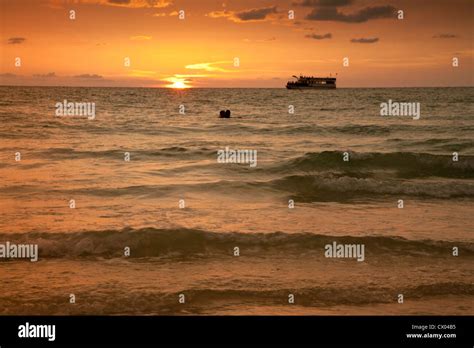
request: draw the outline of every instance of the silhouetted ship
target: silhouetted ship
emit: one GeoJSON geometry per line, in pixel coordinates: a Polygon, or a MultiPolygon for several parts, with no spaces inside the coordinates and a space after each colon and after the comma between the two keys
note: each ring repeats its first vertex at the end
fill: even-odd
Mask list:
{"type": "Polygon", "coordinates": [[[330,77],[324,77],[302,76],[298,77],[293,75],[293,77],[297,79],[296,81],[291,81],[287,82],[286,87],[288,89],[336,89],[336,78],[330,77]]]}

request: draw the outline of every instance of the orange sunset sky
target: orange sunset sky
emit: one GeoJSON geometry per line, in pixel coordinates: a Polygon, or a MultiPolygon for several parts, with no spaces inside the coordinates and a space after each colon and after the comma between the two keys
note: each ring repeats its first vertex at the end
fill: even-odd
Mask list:
{"type": "Polygon", "coordinates": [[[177,87],[283,87],[290,76],[302,74],[323,76],[338,75],[338,87],[456,86],[473,86],[473,66],[474,0],[468,0],[187,0],[0,0],[0,85],[177,87]],[[452,67],[453,56],[459,58],[459,67],[452,67]],[[397,19],[397,10],[403,10],[404,20],[397,19]],[[343,67],[343,57],[349,57],[349,67],[343,67]],[[240,66],[234,66],[234,57],[239,57],[240,66]],[[21,58],[21,66],[15,66],[16,57],[21,58]],[[70,10],[75,11],[75,20],[70,19],[70,10]],[[178,18],[179,11],[184,11],[184,19],[178,18]],[[294,11],[294,19],[289,19],[289,11],[294,11]],[[131,66],[124,66],[127,56],[131,66]]]}

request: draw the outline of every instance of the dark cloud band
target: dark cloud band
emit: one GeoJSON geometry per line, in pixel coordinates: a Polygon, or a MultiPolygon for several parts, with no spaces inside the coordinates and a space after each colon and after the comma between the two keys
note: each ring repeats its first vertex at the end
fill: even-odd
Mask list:
{"type": "Polygon", "coordinates": [[[391,6],[377,6],[375,7],[370,7],[364,8],[359,11],[355,13],[350,14],[346,14],[341,12],[335,7],[324,7],[316,8],[305,17],[309,20],[322,21],[336,21],[350,23],[360,23],[375,19],[395,17],[396,9],[391,6]]]}

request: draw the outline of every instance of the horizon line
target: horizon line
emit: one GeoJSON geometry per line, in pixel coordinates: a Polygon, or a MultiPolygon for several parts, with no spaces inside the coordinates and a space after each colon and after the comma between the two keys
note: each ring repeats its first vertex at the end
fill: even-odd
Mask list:
{"type": "MultiPolygon", "coordinates": [[[[226,86],[222,87],[194,87],[180,88],[160,87],[138,86],[82,86],[60,85],[56,85],[52,86],[48,85],[6,85],[0,84],[0,87],[20,87],[43,88],[130,88],[157,89],[173,90],[184,91],[182,90],[201,89],[287,89],[285,86],[281,87],[230,87],[226,86]]],[[[330,90],[345,89],[384,89],[417,88],[474,88],[474,85],[459,85],[455,86],[369,86],[361,87],[363,86],[347,87],[339,87],[330,90]]],[[[301,91],[304,89],[296,89],[301,91]]]]}

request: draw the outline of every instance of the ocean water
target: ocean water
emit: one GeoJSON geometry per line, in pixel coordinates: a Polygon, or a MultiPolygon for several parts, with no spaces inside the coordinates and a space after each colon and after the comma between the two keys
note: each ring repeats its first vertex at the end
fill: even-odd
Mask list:
{"type": "Polygon", "coordinates": [[[0,259],[0,314],[160,314],[171,315],[196,314],[474,314],[474,219],[474,88],[340,89],[329,91],[308,91],[277,89],[169,89],[0,87],[0,243],[38,243],[39,261],[0,259]],[[380,116],[380,102],[420,102],[420,120],[407,116],[380,116]],[[333,243],[365,245],[364,262],[349,258],[325,258],[325,246],[333,243]],[[56,102],[95,102],[95,119],[79,116],[56,116],[56,102]],[[224,148],[257,150],[257,163],[219,163],[217,153],[224,148]],[[231,109],[232,119],[218,119],[221,109],[231,109]],[[76,304],[69,303],[70,294],[76,295],[76,304]],[[397,303],[399,293],[404,295],[404,304],[397,303]],[[295,303],[288,303],[288,295],[294,294],[295,303]],[[180,293],[185,295],[185,304],[178,301],[180,293]],[[130,247],[130,257],[124,257],[125,248],[130,247]],[[453,256],[453,247],[459,248],[459,256],[453,256]],[[458,153],[458,161],[453,161],[453,152],[458,153]],[[21,161],[14,160],[18,151],[21,161]],[[343,160],[346,151],[350,160],[343,160]]]}

